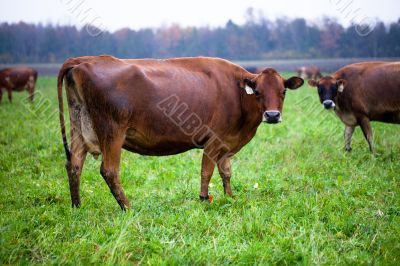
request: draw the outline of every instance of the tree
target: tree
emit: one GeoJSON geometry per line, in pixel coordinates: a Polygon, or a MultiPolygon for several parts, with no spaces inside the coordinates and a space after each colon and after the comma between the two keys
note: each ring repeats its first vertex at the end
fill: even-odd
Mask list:
{"type": "Polygon", "coordinates": [[[353,57],[400,57],[400,20],[387,26],[381,22],[377,22],[373,29],[368,30],[369,34],[359,34],[356,29],[362,28],[360,25],[351,25],[346,28],[339,24],[332,18],[325,18],[321,26],[313,25],[301,18],[296,19],[280,18],[272,22],[259,15],[255,15],[254,9],[247,9],[245,13],[246,21],[245,25],[239,25],[230,19],[223,27],[214,28],[204,27],[188,27],[184,28],[178,25],[173,25],[156,29],[148,29],[134,30],[127,28],[121,29],[115,32],[104,31],[94,37],[91,32],[99,32],[91,26],[85,26],[79,29],[73,26],[37,25],[20,22],[11,24],[4,23],[0,24],[0,63],[39,62],[63,62],[67,57],[88,55],[109,54],[124,58],[167,57],[184,56],[216,56],[236,60],[282,58],[353,57]]]}

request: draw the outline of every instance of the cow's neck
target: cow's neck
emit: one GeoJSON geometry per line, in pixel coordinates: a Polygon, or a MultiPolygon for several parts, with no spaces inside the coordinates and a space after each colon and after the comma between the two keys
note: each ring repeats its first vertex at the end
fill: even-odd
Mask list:
{"type": "Polygon", "coordinates": [[[247,95],[245,91],[243,92],[242,90],[241,94],[242,110],[242,114],[243,122],[249,129],[253,129],[258,127],[262,121],[262,111],[260,103],[254,95],[247,95]]]}
{"type": "Polygon", "coordinates": [[[339,112],[345,112],[349,111],[349,106],[347,106],[346,98],[346,94],[345,96],[344,92],[340,92],[336,95],[335,100],[336,108],[337,108],[339,112]]]}

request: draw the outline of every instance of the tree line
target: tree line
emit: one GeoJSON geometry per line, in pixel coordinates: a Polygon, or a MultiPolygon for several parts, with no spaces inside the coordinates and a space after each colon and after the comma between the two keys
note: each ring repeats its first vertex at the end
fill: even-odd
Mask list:
{"type": "Polygon", "coordinates": [[[19,23],[0,23],[0,63],[43,62],[63,62],[66,58],[74,56],[108,54],[123,58],[146,58],[150,57],[159,58],[187,56],[215,56],[235,60],[287,59],[306,58],[389,57],[400,57],[400,19],[396,22],[388,24],[378,21],[374,26],[368,30],[368,26],[363,26],[370,34],[361,34],[357,29],[358,25],[352,25],[345,27],[330,18],[326,18],[318,25],[309,23],[303,19],[292,19],[283,18],[273,21],[262,19],[256,20],[250,19],[243,25],[236,24],[232,21],[228,21],[225,26],[216,28],[204,27],[182,27],[178,25],[172,25],[155,29],[146,29],[134,30],[126,28],[114,32],[104,31],[94,36],[86,26],[79,29],[73,26],[50,25],[19,23]]]}

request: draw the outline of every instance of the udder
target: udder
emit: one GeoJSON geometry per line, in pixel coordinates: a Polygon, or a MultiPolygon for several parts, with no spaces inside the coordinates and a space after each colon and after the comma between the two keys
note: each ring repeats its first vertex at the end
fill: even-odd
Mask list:
{"type": "Polygon", "coordinates": [[[90,153],[95,157],[102,153],[101,152],[97,135],[94,130],[92,121],[86,108],[86,107],[82,106],[80,112],[81,134],[83,138],[85,144],[87,148],[89,153],[90,153]]]}

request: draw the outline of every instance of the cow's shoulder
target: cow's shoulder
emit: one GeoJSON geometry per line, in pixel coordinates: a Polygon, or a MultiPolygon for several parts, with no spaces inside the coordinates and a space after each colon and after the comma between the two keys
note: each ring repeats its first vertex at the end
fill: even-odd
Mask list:
{"type": "Polygon", "coordinates": [[[165,62],[174,65],[187,68],[189,70],[196,71],[204,69],[220,71],[230,71],[235,70],[239,68],[244,69],[238,65],[221,58],[215,57],[206,57],[200,56],[198,57],[194,57],[174,58],[166,59],[165,62]]]}

